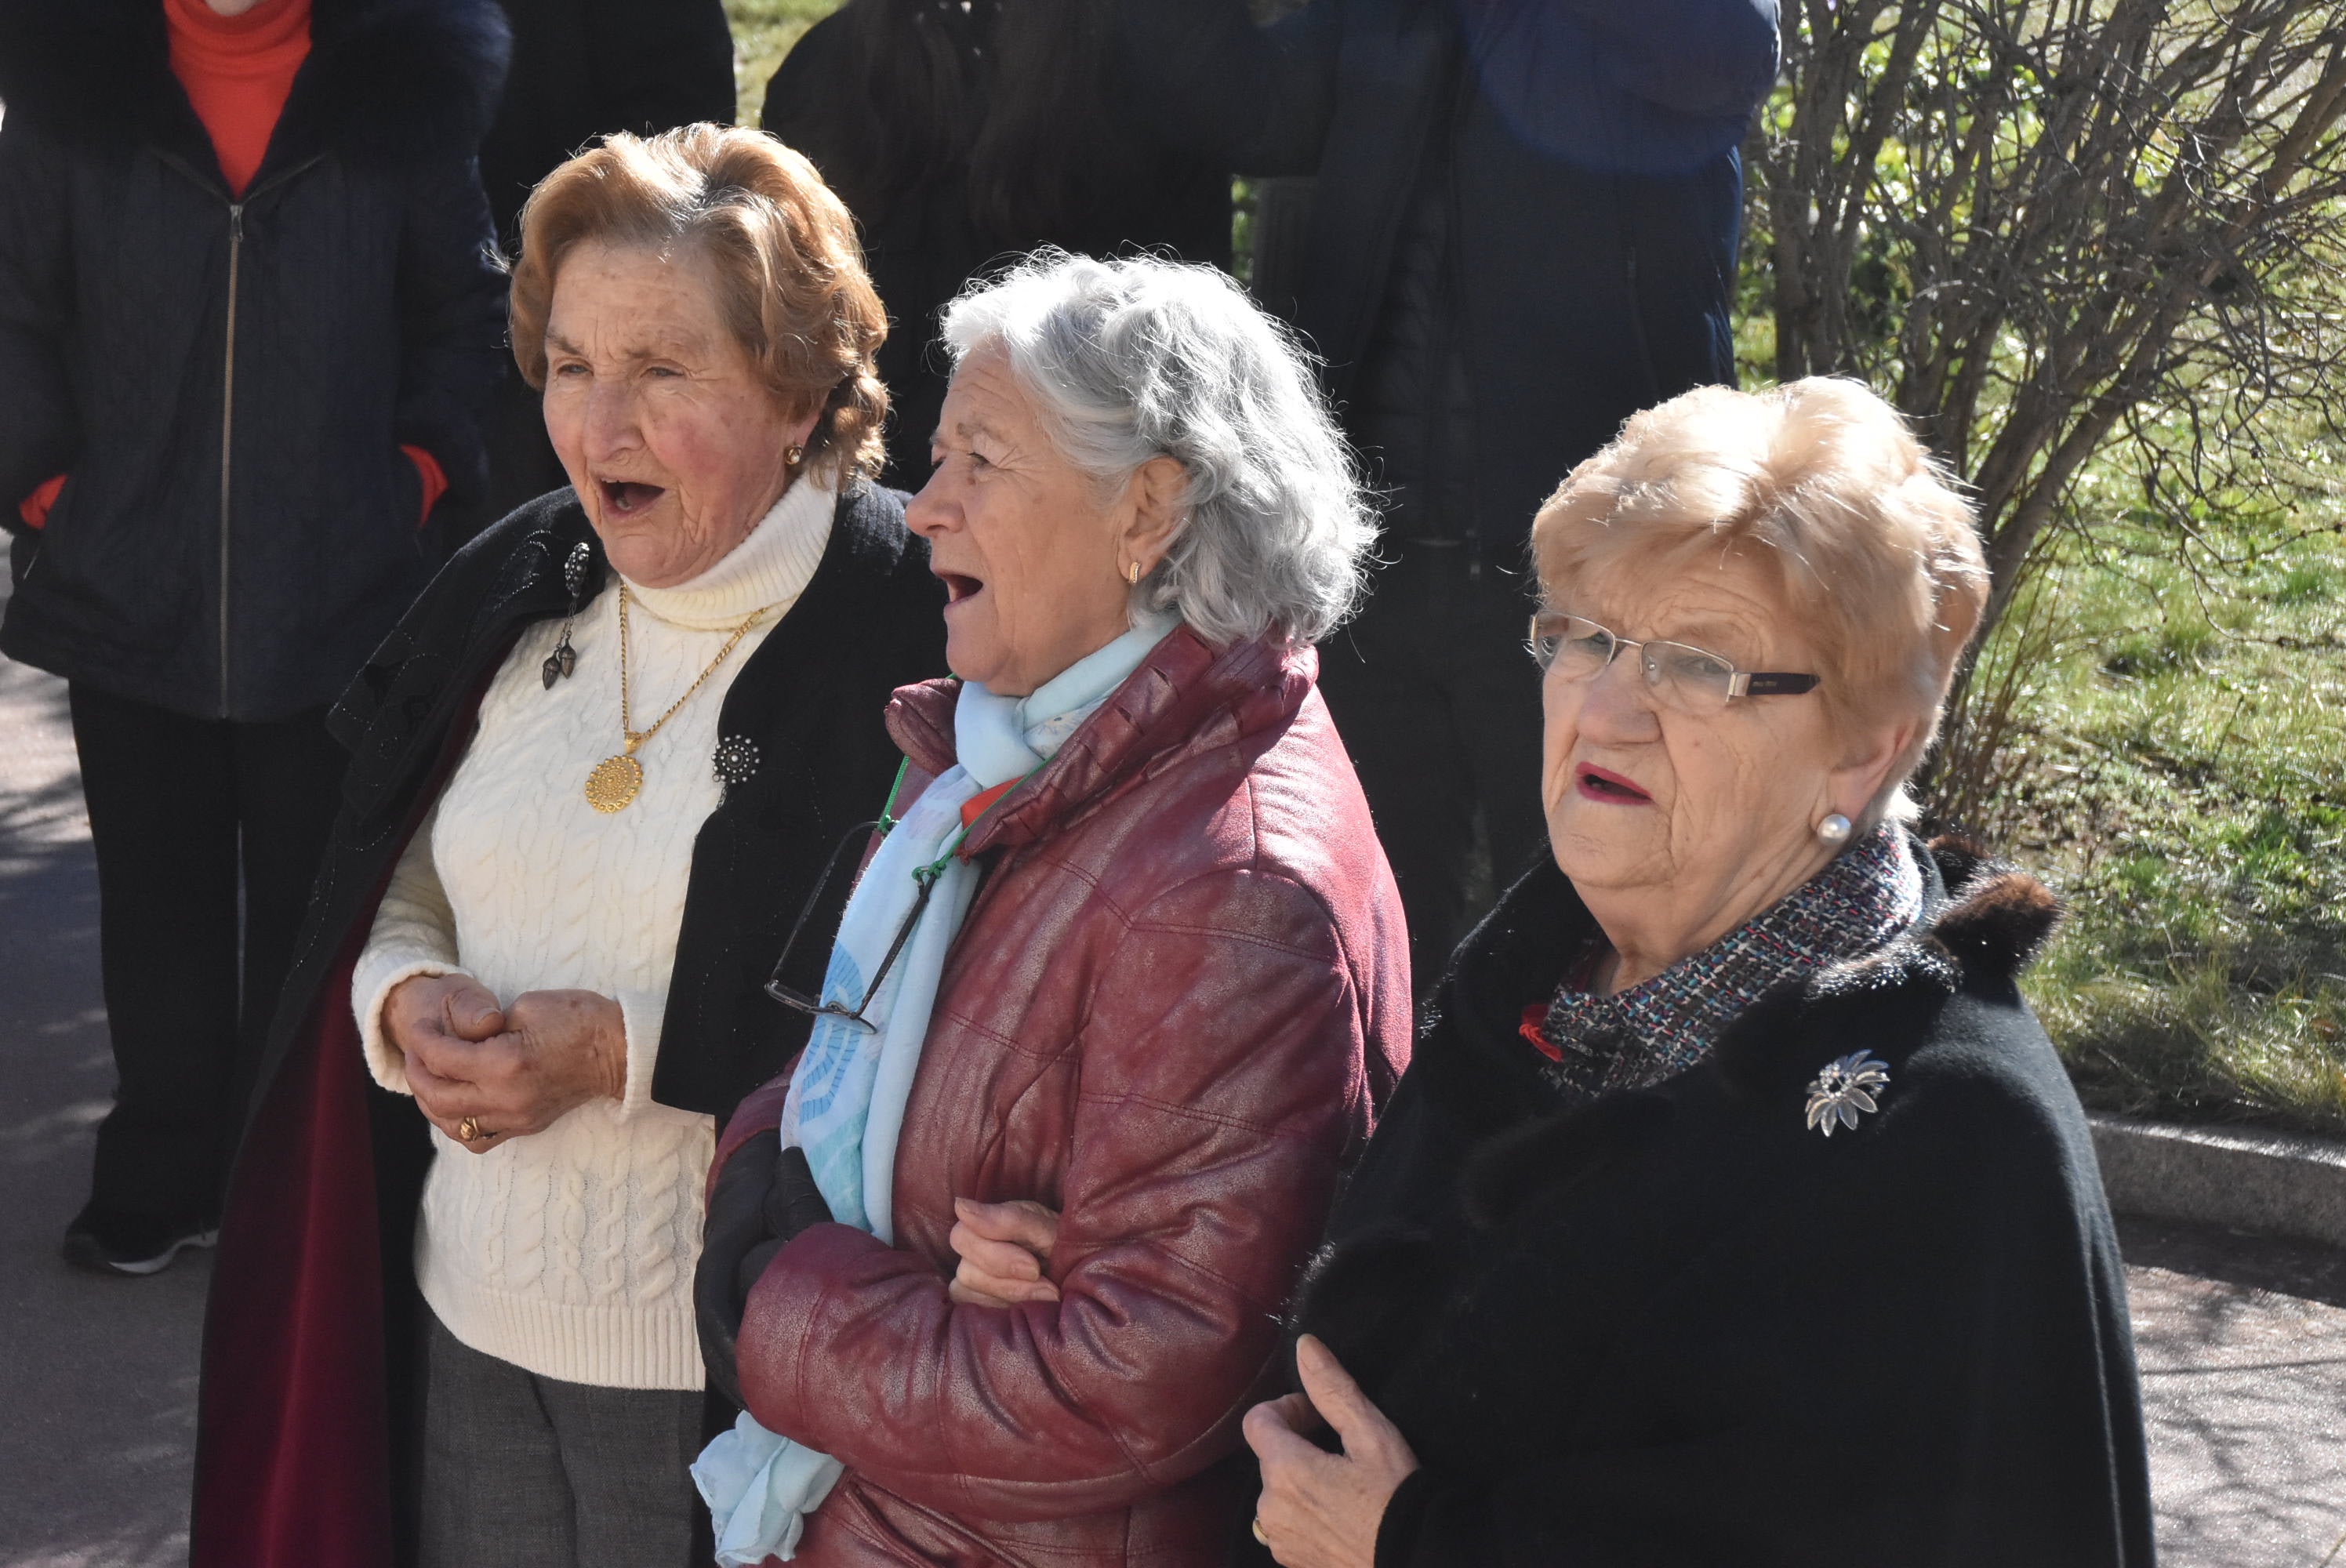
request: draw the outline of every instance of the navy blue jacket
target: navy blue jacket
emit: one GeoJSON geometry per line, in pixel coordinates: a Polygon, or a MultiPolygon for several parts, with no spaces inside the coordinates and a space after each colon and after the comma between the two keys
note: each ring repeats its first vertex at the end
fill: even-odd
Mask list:
{"type": "Polygon", "coordinates": [[[429,450],[462,504],[484,483],[477,416],[503,363],[504,282],[484,249],[492,231],[474,159],[505,70],[505,26],[491,0],[313,0],[312,43],[259,169],[241,199],[230,199],[208,136],[172,72],[161,0],[0,0],[0,516],[17,535],[0,652],[78,682],[192,716],[267,721],[325,705],[340,692],[438,565],[437,528],[419,530],[420,481],[400,444],[429,450]],[[59,473],[71,476],[39,533],[18,525],[18,501],[59,473]]]}
{"type": "Polygon", "coordinates": [[[1318,176],[1311,236],[1296,297],[1275,300],[1326,358],[1328,388],[1341,406],[1350,400],[1387,289],[1404,211],[1436,137],[1447,137],[1460,331],[1474,408],[1475,528],[1489,545],[1518,555],[1534,510],[1569,469],[1613,436],[1627,414],[1694,386],[1734,380],[1730,320],[1742,192],[1736,146],[1777,70],[1777,0],[1319,0],[1268,29],[1251,26],[1243,0],[1125,0],[1125,44],[1151,68],[1134,74],[1160,122],[1243,174],[1318,176]]]}

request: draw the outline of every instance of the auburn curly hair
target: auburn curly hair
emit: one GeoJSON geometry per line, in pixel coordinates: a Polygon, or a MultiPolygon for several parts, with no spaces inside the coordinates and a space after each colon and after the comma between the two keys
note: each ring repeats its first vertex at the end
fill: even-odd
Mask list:
{"type": "Polygon", "coordinates": [[[644,138],[619,132],[566,161],[538,184],[522,209],[520,255],[512,267],[509,314],[513,354],[527,384],[542,391],[547,372],[545,336],[556,277],[567,253],[582,243],[696,249],[710,262],[719,282],[720,313],[790,415],[820,414],[806,445],[806,470],[827,473],[837,482],[879,470],[888,396],[873,365],[887,330],[885,313],[866,272],[852,216],[807,158],[760,131],[701,123],[644,138]]]}

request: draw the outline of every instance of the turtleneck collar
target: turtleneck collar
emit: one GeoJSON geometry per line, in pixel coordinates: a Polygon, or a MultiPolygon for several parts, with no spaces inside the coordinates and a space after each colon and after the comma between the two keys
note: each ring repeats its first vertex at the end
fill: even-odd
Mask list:
{"type": "Polygon", "coordinates": [[[678,585],[656,588],[627,581],[632,598],[659,619],[689,630],[730,630],[756,612],[778,609],[786,613],[814,575],[828,544],[837,498],[835,492],[811,474],[796,480],[740,544],[702,574],[678,585]]]}
{"type": "Polygon", "coordinates": [[[211,72],[260,76],[286,67],[285,56],[291,53],[295,66],[308,49],[311,0],[264,0],[242,15],[226,17],[213,11],[204,0],[164,0],[174,57],[189,56],[211,72]]]}

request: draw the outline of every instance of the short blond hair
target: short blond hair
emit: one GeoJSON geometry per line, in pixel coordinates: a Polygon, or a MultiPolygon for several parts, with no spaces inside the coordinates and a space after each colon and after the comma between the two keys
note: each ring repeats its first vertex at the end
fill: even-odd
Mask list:
{"type": "Polygon", "coordinates": [[[843,482],[851,473],[877,472],[882,458],[882,428],[889,402],[874,362],[887,330],[885,314],[866,271],[852,216],[806,158],[760,131],[700,123],[645,138],[617,132],[563,164],[537,185],[521,211],[521,253],[513,267],[509,310],[513,354],[527,384],[543,389],[546,368],[545,336],[556,276],[568,252],[586,242],[696,251],[709,260],[718,280],[719,312],[790,417],[820,416],[805,447],[807,467],[843,482]]]}
{"type": "Polygon", "coordinates": [[[1842,735],[1911,718],[1919,728],[1868,815],[1878,819],[1894,799],[1935,736],[1954,670],[1986,604],[1989,582],[1972,508],[1892,408],[1862,383],[1811,377],[1760,392],[1701,387],[1631,417],[1615,441],[1576,468],[1539,511],[1531,538],[1544,598],[1559,603],[1570,584],[1594,574],[1617,581],[1627,567],[1643,581],[1723,554],[1757,563],[1775,576],[1787,613],[1817,650],[1828,718],[1842,735]]]}

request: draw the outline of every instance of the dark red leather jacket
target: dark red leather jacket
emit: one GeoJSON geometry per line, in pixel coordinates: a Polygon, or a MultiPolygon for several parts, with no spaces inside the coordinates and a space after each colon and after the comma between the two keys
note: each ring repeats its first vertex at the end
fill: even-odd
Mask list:
{"type": "MultiPolygon", "coordinates": [[[[1322,1226],[1337,1179],[1408,1056],[1411,1020],[1406,938],[1397,894],[1352,770],[1313,683],[1317,655],[1259,641],[1218,652],[1184,628],[1172,634],[1046,766],[981,820],[967,847],[990,868],[947,964],[906,1115],[894,1176],[895,1247],[839,1224],[814,1227],[780,1251],[751,1295],[738,1349],[743,1396],[762,1424],[842,1460],[848,1472],[810,1522],[793,1568],[884,1563],[1201,1566],[1224,1563],[1250,1506],[1228,1460],[1280,1340],[1279,1312],[1322,1226]],[[1006,1309],[951,1303],[953,1198],[1038,1200],[1063,1214],[1049,1271],[1062,1300],[1006,1309]]],[[[952,765],[954,687],[942,681],[899,691],[887,722],[914,766],[933,776],[952,765]]],[[[721,1155],[776,1125],[780,1084],[754,1095],[729,1127],[721,1155]]]]}

